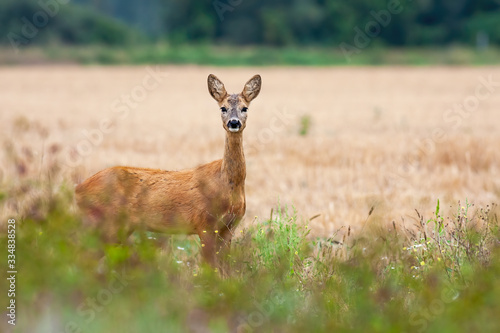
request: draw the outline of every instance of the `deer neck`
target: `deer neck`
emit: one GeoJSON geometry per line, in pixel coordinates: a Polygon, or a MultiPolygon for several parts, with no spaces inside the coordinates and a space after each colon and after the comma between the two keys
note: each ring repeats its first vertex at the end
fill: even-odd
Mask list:
{"type": "Polygon", "coordinates": [[[224,156],[223,158],[221,170],[223,175],[231,186],[244,186],[244,183],[246,175],[246,170],[245,159],[243,149],[243,136],[241,132],[235,133],[231,133],[227,132],[226,135],[224,156]]]}

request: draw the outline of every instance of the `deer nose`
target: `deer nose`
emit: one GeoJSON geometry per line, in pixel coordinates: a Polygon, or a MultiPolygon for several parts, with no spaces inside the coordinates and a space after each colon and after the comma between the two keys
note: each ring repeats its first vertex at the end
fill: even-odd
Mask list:
{"type": "Polygon", "coordinates": [[[231,119],[228,123],[227,125],[229,129],[239,129],[241,127],[241,123],[240,120],[236,119],[231,119]]]}

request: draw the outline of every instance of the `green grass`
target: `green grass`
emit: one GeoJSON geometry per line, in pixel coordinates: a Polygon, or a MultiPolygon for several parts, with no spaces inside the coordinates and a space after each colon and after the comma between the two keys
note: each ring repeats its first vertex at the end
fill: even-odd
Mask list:
{"type": "Polygon", "coordinates": [[[391,49],[380,47],[370,47],[361,50],[358,54],[354,54],[347,59],[339,48],[334,46],[324,47],[286,47],[282,48],[264,47],[243,47],[208,45],[191,45],[146,44],[124,47],[107,47],[95,45],[82,47],[52,46],[41,48],[27,48],[16,54],[9,48],[0,49],[0,64],[46,63],[112,64],[191,64],[225,66],[259,66],[282,65],[314,66],[377,65],[493,65],[499,63],[500,55],[500,49],[493,47],[487,50],[479,52],[472,48],[456,46],[429,48],[421,48],[391,49]]]}
{"type": "MultiPolygon", "coordinates": [[[[293,210],[277,206],[269,219],[256,219],[248,229],[238,228],[229,259],[231,276],[223,278],[211,268],[201,263],[198,255],[199,243],[196,237],[178,236],[172,237],[149,233],[136,233],[131,245],[104,245],[92,231],[82,228],[80,218],[72,210],[72,192],[67,187],[45,187],[42,198],[26,208],[24,218],[17,218],[16,240],[17,280],[17,323],[14,332],[179,332],[207,328],[212,332],[328,332],[336,331],[379,332],[497,332],[500,328],[498,317],[500,310],[500,237],[498,217],[490,207],[475,208],[468,202],[458,205],[455,216],[446,219],[441,216],[438,202],[435,215],[428,219],[415,212],[416,227],[408,230],[396,223],[389,230],[377,225],[357,236],[349,232],[341,239],[310,237],[308,224],[300,221],[293,210]]],[[[17,195],[17,189],[23,186],[22,182],[4,189],[3,202],[17,195]]],[[[1,279],[2,304],[6,304],[7,281],[1,279]]],[[[2,233],[0,248],[7,249],[7,234],[2,233]]]]}

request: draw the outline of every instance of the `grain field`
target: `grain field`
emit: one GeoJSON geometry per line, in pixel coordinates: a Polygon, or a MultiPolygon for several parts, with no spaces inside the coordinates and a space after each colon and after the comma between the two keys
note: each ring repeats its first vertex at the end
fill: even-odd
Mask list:
{"type": "MultiPolygon", "coordinates": [[[[277,204],[294,206],[303,220],[319,215],[309,223],[313,235],[332,236],[341,226],[351,226],[355,232],[367,224],[376,225],[414,223],[416,209],[429,216],[439,198],[446,214],[452,214],[458,200],[484,205],[500,201],[500,67],[427,67],[311,68],[264,67],[220,68],[188,66],[134,67],[27,66],[0,68],[0,141],[3,145],[0,173],[2,183],[15,182],[17,177],[41,177],[57,166],[60,177],[52,181],[56,184],[64,179],[73,185],[103,168],[121,165],[177,170],[191,167],[223,157],[224,134],[217,105],[207,92],[207,74],[214,73],[223,81],[230,92],[240,92],[244,83],[258,72],[264,81],[261,94],[251,105],[244,135],[247,166],[247,210],[244,225],[267,217],[277,204]],[[16,158],[9,157],[14,149],[16,158]]],[[[20,209],[19,204],[4,208],[5,212],[20,209]]]]}

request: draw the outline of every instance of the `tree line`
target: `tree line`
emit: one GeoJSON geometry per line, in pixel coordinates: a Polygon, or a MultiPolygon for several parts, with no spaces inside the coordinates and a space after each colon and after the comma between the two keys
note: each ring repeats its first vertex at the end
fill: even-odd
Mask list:
{"type": "Polygon", "coordinates": [[[500,44],[500,1],[496,0],[268,0],[75,0],[2,0],[0,7],[0,33],[4,44],[15,43],[19,45],[56,43],[69,44],[89,44],[124,45],[130,43],[167,41],[171,43],[214,43],[234,45],[309,46],[345,47],[352,51],[368,43],[396,47],[412,46],[416,47],[452,44],[474,45],[479,44],[500,44]]]}

